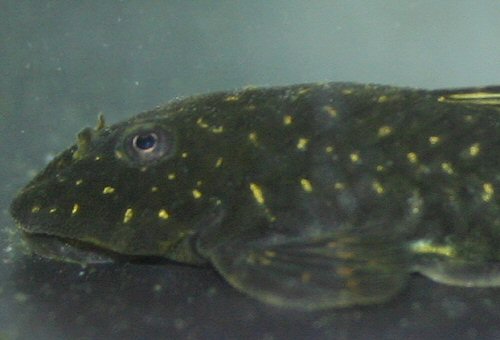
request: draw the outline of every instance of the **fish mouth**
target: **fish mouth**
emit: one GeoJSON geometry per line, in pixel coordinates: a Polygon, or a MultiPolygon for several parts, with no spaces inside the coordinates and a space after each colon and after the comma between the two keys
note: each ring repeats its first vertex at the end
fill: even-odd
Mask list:
{"type": "Polygon", "coordinates": [[[21,233],[22,238],[30,252],[34,253],[42,257],[58,260],[66,262],[71,262],[81,264],[108,263],[116,262],[120,255],[107,251],[89,243],[46,234],[32,233],[22,230],[21,233]]]}
{"type": "Polygon", "coordinates": [[[148,263],[155,264],[162,263],[169,260],[156,256],[126,255],[115,252],[111,250],[105,249],[88,242],[52,235],[39,233],[31,233],[27,231],[21,230],[22,239],[30,252],[45,258],[66,262],[75,263],[82,265],[93,264],[118,263],[148,263]]]}
{"type": "MultiPolygon", "coordinates": [[[[165,264],[178,263],[179,261],[158,255],[149,255],[125,254],[121,253],[101,247],[92,243],[59,236],[41,233],[35,233],[20,229],[21,241],[30,253],[33,253],[42,257],[63,262],[75,263],[84,266],[90,264],[122,263],[143,264],[160,265],[165,264]]],[[[206,262],[199,260],[199,262],[192,262],[187,264],[197,266],[206,262]]]]}

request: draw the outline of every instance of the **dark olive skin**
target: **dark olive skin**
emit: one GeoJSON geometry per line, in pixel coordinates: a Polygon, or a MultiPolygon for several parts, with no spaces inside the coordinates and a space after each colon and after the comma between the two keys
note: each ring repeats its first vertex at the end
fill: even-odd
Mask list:
{"type": "Polygon", "coordinates": [[[432,91],[385,86],[344,83],[326,83],[250,89],[197,96],[175,101],[112,126],[105,126],[102,116],[96,129],[86,128],[79,133],[76,144],[60,154],[22,190],[12,203],[11,211],[32,250],[43,256],[82,263],[110,262],[118,256],[135,257],[160,257],[191,264],[211,264],[233,287],[264,302],[284,307],[312,310],[383,302],[398,294],[414,271],[444,284],[477,287],[500,286],[500,87],[432,91]]]}

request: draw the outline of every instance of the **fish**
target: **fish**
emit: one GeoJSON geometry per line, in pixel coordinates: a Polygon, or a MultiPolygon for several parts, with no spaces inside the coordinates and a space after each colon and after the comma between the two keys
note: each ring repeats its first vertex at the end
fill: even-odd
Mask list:
{"type": "Polygon", "coordinates": [[[253,87],[181,98],[110,126],[101,115],[95,128],[86,127],[77,134],[76,143],[60,153],[16,195],[9,209],[27,246],[35,254],[52,259],[88,265],[156,258],[192,265],[211,266],[234,288],[252,298],[276,307],[309,311],[385,303],[400,295],[413,275],[422,275],[442,284],[465,287],[500,287],[500,86],[429,90],[372,84],[330,82],[271,87],[253,87]]]}

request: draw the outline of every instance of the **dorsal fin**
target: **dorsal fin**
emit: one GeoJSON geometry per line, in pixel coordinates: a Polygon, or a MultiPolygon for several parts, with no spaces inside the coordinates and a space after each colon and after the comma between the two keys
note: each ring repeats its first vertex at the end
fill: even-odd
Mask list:
{"type": "Polygon", "coordinates": [[[437,90],[433,91],[438,97],[439,102],[455,103],[459,103],[469,105],[475,105],[488,106],[500,109],[500,86],[487,86],[489,87],[473,88],[467,88],[451,90],[437,90]]]}

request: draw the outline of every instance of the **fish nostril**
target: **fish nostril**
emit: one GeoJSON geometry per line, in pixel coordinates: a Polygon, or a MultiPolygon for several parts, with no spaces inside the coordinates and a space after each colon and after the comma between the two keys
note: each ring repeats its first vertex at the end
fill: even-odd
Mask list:
{"type": "Polygon", "coordinates": [[[93,140],[97,137],[98,133],[106,127],[104,117],[102,114],[98,114],[98,119],[97,126],[93,129],[89,127],[84,128],[77,134],[77,138],[76,142],[77,148],[73,155],[73,159],[78,160],[83,158],[87,154],[90,149],[91,144],[93,140]]]}
{"type": "Polygon", "coordinates": [[[77,134],[77,139],[76,143],[77,147],[76,151],[73,154],[73,159],[77,160],[83,158],[85,154],[89,151],[92,139],[94,132],[91,128],[87,127],[86,127],[77,134]]]}

